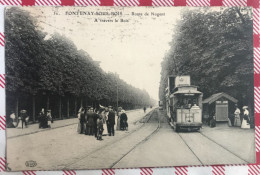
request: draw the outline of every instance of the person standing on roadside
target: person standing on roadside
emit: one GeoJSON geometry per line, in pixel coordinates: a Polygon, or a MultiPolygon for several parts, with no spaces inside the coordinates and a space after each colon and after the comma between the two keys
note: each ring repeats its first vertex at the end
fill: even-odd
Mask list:
{"type": "Polygon", "coordinates": [[[146,113],[146,107],[144,105],[143,111],[144,109],[144,113],[146,113]]]}
{"type": "Polygon", "coordinates": [[[127,117],[127,116],[124,109],[123,111],[122,109],[121,120],[121,130],[128,130],[127,117]]]}
{"type": "Polygon", "coordinates": [[[245,106],[243,108],[244,112],[243,113],[243,118],[241,126],[242,129],[250,129],[250,120],[248,108],[249,107],[245,106]]]}
{"type": "Polygon", "coordinates": [[[45,112],[45,110],[43,107],[39,115],[39,128],[47,128],[48,127],[48,123],[47,116],[45,112]]]}
{"type": "MultiPolygon", "coordinates": [[[[93,120],[94,122],[93,126],[93,130],[95,138],[97,138],[97,133],[98,135],[97,131],[98,133],[97,128],[97,121],[99,118],[99,113],[98,115],[99,112],[96,108],[94,113],[93,120]]],[[[102,124],[103,126],[103,123],[102,124]]]]}
{"type": "Polygon", "coordinates": [[[11,111],[10,117],[8,119],[7,117],[6,123],[6,127],[9,128],[15,128],[17,124],[16,121],[16,119],[14,111],[11,111]]]}
{"type": "Polygon", "coordinates": [[[236,109],[234,113],[234,117],[235,115],[234,120],[234,126],[239,126],[240,128],[241,124],[240,115],[241,112],[237,105],[236,104],[236,109]]]}
{"type": "Polygon", "coordinates": [[[51,128],[51,124],[53,121],[51,113],[51,110],[47,110],[47,117],[48,123],[48,127],[51,128]]]}
{"type": "Polygon", "coordinates": [[[101,140],[99,141],[104,140],[102,138],[104,127],[103,129],[104,121],[103,114],[102,113],[104,112],[104,108],[100,108],[99,113],[99,115],[97,116],[99,116],[97,120],[97,140],[101,140]]]}
{"type": "Polygon", "coordinates": [[[117,115],[117,119],[116,130],[121,130],[121,117],[120,117],[122,113],[122,107],[118,107],[117,115]]]}
{"type": "Polygon", "coordinates": [[[104,128],[103,135],[108,135],[108,127],[107,123],[109,110],[108,111],[108,107],[105,107],[101,115],[102,115],[103,119],[103,125],[104,127],[103,130],[104,128]]]}
{"type": "Polygon", "coordinates": [[[112,106],[109,106],[108,109],[109,110],[108,115],[108,119],[107,121],[108,133],[110,137],[111,135],[114,136],[115,134],[114,130],[115,120],[115,113],[113,111],[112,106]]]}
{"type": "Polygon", "coordinates": [[[85,131],[85,109],[82,107],[81,107],[78,112],[79,125],[78,126],[78,132],[79,134],[83,134],[85,131]]]}
{"type": "Polygon", "coordinates": [[[27,111],[25,110],[21,110],[20,112],[20,116],[18,118],[18,123],[17,128],[21,128],[24,129],[22,128],[27,127],[27,121],[29,117],[28,118],[27,111]]]}
{"type": "Polygon", "coordinates": [[[93,107],[88,107],[88,110],[86,114],[86,119],[85,117],[86,121],[86,130],[85,134],[88,135],[92,135],[94,134],[93,129],[94,131],[94,114],[95,116],[93,109],[93,107]]]}

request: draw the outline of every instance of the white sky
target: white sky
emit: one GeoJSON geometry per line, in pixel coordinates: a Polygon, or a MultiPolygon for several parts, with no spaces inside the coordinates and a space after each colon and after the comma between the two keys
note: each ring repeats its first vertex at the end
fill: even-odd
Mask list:
{"type": "Polygon", "coordinates": [[[85,50],[95,60],[100,61],[100,65],[106,73],[109,71],[118,73],[120,78],[132,85],[141,89],[145,89],[153,99],[158,100],[158,95],[161,67],[161,62],[164,56],[170,48],[169,43],[172,39],[174,25],[179,17],[181,8],[174,7],[162,7],[158,8],[148,7],[128,7],[124,8],[108,7],[64,7],[60,8],[44,7],[37,8],[25,7],[26,9],[30,10],[31,14],[38,18],[40,28],[52,35],[55,31],[71,39],[79,49],[85,50]],[[123,12],[123,16],[119,17],[97,16],[87,16],[65,15],[66,11],[77,11],[77,10],[93,12],[118,11],[123,12]],[[94,22],[94,18],[101,19],[129,19],[129,23],[114,23],[94,22]],[[149,12],[149,16],[145,17],[131,16],[132,12],[141,13],[149,12]],[[151,12],[160,13],[165,13],[165,16],[156,17],[151,16],[151,12]],[[53,15],[54,10],[61,15],[53,15]]]}

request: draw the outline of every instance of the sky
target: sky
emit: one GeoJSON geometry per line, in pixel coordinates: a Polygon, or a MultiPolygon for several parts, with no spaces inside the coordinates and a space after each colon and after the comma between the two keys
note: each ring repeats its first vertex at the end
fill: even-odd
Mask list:
{"type": "Polygon", "coordinates": [[[37,24],[40,29],[48,33],[47,39],[56,32],[67,37],[73,41],[79,50],[81,49],[85,51],[91,56],[93,60],[100,61],[100,65],[103,70],[107,72],[116,72],[121,79],[134,86],[141,89],[145,89],[153,99],[158,100],[158,96],[161,67],[161,62],[170,48],[169,43],[171,42],[176,22],[180,17],[181,8],[175,7],[123,7],[73,7],[41,7],[39,8],[25,7],[33,16],[37,17],[37,24]],[[97,12],[122,13],[122,15],[115,16],[107,15],[90,15],[91,12],[97,12]],[[104,20],[111,20],[114,22],[104,22],[104,20]],[[77,15],[80,11],[86,14],[77,15]],[[123,19],[129,22],[119,22],[123,19]],[[153,14],[160,14],[158,17],[153,14]],[[120,21],[115,22],[116,19],[120,21]]]}

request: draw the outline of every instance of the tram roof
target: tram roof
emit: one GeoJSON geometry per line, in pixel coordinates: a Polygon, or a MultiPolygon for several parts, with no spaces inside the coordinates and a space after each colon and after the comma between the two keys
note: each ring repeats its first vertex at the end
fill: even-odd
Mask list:
{"type": "Polygon", "coordinates": [[[173,93],[174,94],[201,94],[202,92],[195,90],[179,90],[173,93]]]}
{"type": "Polygon", "coordinates": [[[201,94],[203,93],[197,90],[197,86],[180,86],[182,87],[178,87],[175,89],[179,89],[173,93],[172,92],[173,95],[178,94],[201,94]]]}

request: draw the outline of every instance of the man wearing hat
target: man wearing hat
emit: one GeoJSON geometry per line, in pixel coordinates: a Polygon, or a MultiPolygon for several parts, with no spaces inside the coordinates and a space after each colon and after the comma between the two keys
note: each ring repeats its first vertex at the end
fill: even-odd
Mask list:
{"type": "Polygon", "coordinates": [[[22,128],[24,128],[24,126],[27,127],[27,123],[26,119],[28,116],[27,115],[27,111],[26,110],[22,110],[20,111],[22,123],[22,128]]]}
{"type": "Polygon", "coordinates": [[[109,136],[113,135],[114,136],[115,135],[114,131],[115,119],[115,114],[112,109],[112,106],[109,106],[108,109],[109,110],[108,114],[108,118],[107,122],[108,132],[109,136]]]}
{"type": "Polygon", "coordinates": [[[87,110],[85,121],[86,119],[86,130],[85,134],[88,135],[93,135],[94,133],[94,114],[95,116],[93,109],[93,107],[89,106],[88,108],[88,112],[87,110]]]}

